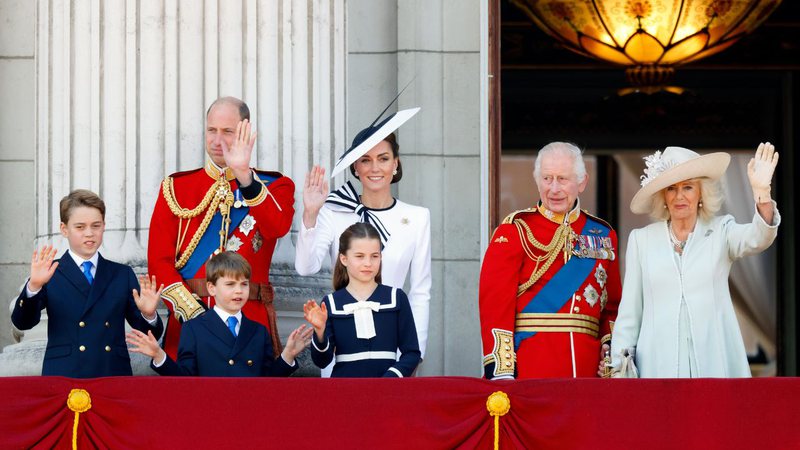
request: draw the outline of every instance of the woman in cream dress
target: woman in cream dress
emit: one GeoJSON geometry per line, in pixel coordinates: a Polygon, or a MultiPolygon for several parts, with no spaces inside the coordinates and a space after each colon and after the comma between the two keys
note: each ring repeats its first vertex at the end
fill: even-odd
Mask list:
{"type": "Polygon", "coordinates": [[[728,282],[731,265],[736,259],[763,251],[774,241],[781,218],[770,194],[771,179],[779,157],[770,143],[760,145],[748,167],[748,175],[754,197],[755,212],[751,223],[737,224],[731,215],[716,216],[723,201],[719,181],[730,161],[728,153],[714,153],[702,156],[685,148],[669,147],[646,158],[647,167],[642,178],[642,186],[631,202],[631,210],[638,214],[648,213],[657,220],[649,226],[632,231],[628,240],[622,298],[612,337],[612,367],[619,369],[623,361],[623,351],[631,352],[640,377],[679,378],[712,377],[750,377],[750,372],[738,323],[733,308],[728,282]]]}

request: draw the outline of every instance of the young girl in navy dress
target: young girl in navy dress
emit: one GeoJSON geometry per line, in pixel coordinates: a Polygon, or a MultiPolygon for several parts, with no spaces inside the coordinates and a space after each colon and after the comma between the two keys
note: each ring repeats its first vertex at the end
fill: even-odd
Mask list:
{"type": "Polygon", "coordinates": [[[365,223],[356,223],[347,228],[339,237],[339,252],[333,274],[333,284],[335,292],[326,296],[319,305],[313,300],[308,300],[304,306],[304,317],[314,328],[311,353],[313,362],[320,368],[326,367],[335,357],[336,362],[331,377],[406,377],[412,375],[420,360],[420,353],[414,320],[407,296],[402,290],[380,284],[381,252],[380,236],[372,225],[365,223]],[[398,349],[402,356],[396,357],[398,349]]]}

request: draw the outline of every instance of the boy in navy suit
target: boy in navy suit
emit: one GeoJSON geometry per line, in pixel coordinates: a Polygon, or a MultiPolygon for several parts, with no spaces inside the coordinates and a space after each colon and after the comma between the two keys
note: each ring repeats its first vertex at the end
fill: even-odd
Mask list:
{"type": "Polygon", "coordinates": [[[168,357],[165,351],[161,349],[152,333],[133,330],[127,335],[127,342],[135,346],[130,351],[141,353],[154,358],[151,367],[161,375],[180,376],[220,376],[231,377],[288,376],[298,368],[294,358],[309,345],[312,329],[302,325],[291,333],[279,358],[274,357],[270,335],[265,326],[249,319],[243,315],[241,310],[249,298],[251,267],[245,258],[235,252],[222,252],[210,259],[206,265],[207,290],[215,299],[215,306],[194,319],[183,324],[180,335],[177,362],[168,357]]]}
{"type": "Polygon", "coordinates": [[[162,290],[156,290],[155,283],[143,275],[141,296],[136,277],[131,267],[104,259],[97,251],[102,243],[104,229],[105,204],[97,195],[87,190],[74,190],[60,201],[61,234],[68,240],[69,248],[58,261],[54,261],[57,250],[50,245],[33,252],[30,277],[15,303],[11,318],[14,325],[21,330],[29,329],[39,323],[42,310],[46,308],[48,316],[48,338],[42,371],[42,375],[58,375],[79,378],[124,375],[133,375],[124,338],[126,320],[133,328],[161,335],[164,326],[155,311],[162,290]]]}

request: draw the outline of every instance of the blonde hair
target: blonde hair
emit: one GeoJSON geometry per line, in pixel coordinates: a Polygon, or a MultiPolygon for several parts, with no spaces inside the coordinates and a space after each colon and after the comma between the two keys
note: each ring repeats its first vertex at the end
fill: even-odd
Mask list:
{"type": "MultiPolygon", "coordinates": [[[[700,201],[703,207],[698,207],[698,215],[700,219],[707,222],[711,220],[721,208],[724,200],[722,185],[721,180],[714,180],[704,177],[682,181],[698,181],[700,184],[700,201]]],[[[665,221],[670,219],[669,209],[666,207],[665,192],[667,188],[660,190],[652,196],[649,216],[656,221],[665,221]]]]}

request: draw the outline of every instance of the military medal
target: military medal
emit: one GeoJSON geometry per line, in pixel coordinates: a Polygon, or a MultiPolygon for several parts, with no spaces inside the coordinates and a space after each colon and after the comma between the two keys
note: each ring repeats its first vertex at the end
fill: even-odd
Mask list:
{"type": "Polygon", "coordinates": [[[242,240],[239,237],[235,236],[231,236],[228,240],[226,246],[226,250],[228,251],[237,252],[240,248],[242,244],[242,240]]]}
{"type": "Polygon", "coordinates": [[[235,196],[235,200],[233,206],[238,209],[245,205],[242,195],[239,189],[237,189],[234,194],[235,196]]]}
{"type": "Polygon", "coordinates": [[[588,304],[592,307],[596,304],[600,296],[595,288],[590,284],[585,287],[583,294],[584,298],[588,304]]]}
{"type": "Polygon", "coordinates": [[[603,268],[602,264],[598,264],[598,266],[596,269],[595,274],[595,278],[601,288],[604,288],[605,285],[607,280],[607,273],[605,269],[603,268]]]}
{"type": "Polygon", "coordinates": [[[572,250],[573,255],[583,258],[614,260],[615,256],[613,250],[612,242],[610,237],[606,237],[583,235],[577,235],[577,246],[572,250]]]}
{"type": "Polygon", "coordinates": [[[254,228],[256,221],[254,217],[248,214],[242,221],[239,226],[239,230],[244,236],[248,236],[249,234],[254,228]]]}
{"type": "Polygon", "coordinates": [[[262,246],[263,242],[262,236],[258,230],[256,230],[252,238],[251,242],[254,254],[258,252],[262,246]]]}

